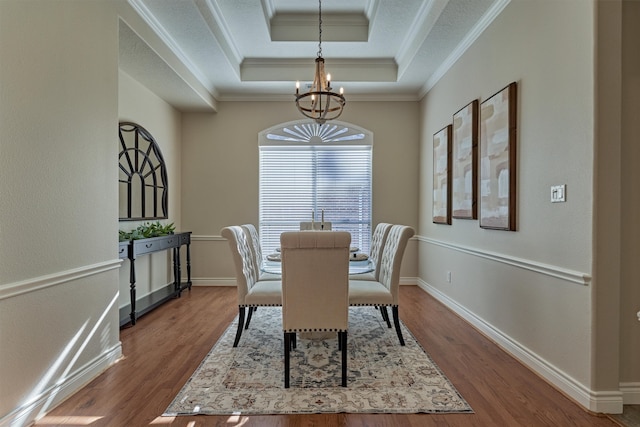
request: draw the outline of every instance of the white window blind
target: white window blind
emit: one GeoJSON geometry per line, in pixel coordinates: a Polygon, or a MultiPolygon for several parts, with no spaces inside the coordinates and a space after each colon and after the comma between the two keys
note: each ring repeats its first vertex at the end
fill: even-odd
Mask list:
{"type": "Polygon", "coordinates": [[[300,221],[311,221],[312,210],[315,214],[315,221],[321,221],[321,213],[324,208],[324,220],[332,223],[332,230],[349,231],[352,237],[352,245],[369,252],[371,232],[372,152],[370,144],[353,145],[322,143],[314,145],[311,141],[304,144],[262,145],[260,149],[259,229],[264,254],[272,253],[280,244],[279,240],[281,232],[299,230],[300,221]]]}

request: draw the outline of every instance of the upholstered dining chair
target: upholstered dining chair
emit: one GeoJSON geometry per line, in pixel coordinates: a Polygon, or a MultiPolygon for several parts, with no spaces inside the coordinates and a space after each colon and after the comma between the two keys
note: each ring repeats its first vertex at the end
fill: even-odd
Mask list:
{"type": "Polygon", "coordinates": [[[379,277],[382,251],[386,241],[389,232],[393,224],[385,223],[379,223],[372,234],[369,255],[369,259],[375,269],[372,272],[355,274],[351,275],[349,279],[356,280],[370,280],[377,281],[379,277]]]}
{"type": "Polygon", "coordinates": [[[413,228],[402,225],[393,225],[390,229],[382,253],[378,281],[349,279],[349,303],[353,306],[377,306],[386,311],[386,306],[391,306],[395,328],[401,345],[405,345],[399,321],[399,287],[401,263],[408,240],[415,234],[413,228]]]}
{"type": "MultiPolygon", "coordinates": [[[[378,281],[379,277],[380,266],[382,258],[382,251],[386,242],[387,237],[392,225],[388,223],[379,223],[372,234],[369,255],[369,259],[373,266],[374,270],[371,272],[355,274],[350,275],[350,280],[369,280],[378,281]]],[[[386,306],[381,306],[376,308],[378,308],[388,327],[391,328],[391,323],[386,306]]]]}
{"type": "Polygon", "coordinates": [[[244,327],[245,310],[248,306],[251,314],[256,307],[263,306],[282,306],[282,282],[279,280],[266,280],[262,281],[258,280],[258,270],[256,270],[253,255],[247,235],[241,226],[228,226],[221,229],[221,235],[227,239],[234,263],[236,274],[236,280],[239,312],[238,325],[233,347],[237,347],[244,327]]]}
{"type": "Polygon", "coordinates": [[[253,224],[243,224],[241,226],[247,235],[249,240],[253,256],[253,258],[255,265],[255,269],[259,272],[258,280],[281,280],[281,275],[273,273],[262,272],[261,267],[263,262],[263,258],[260,239],[259,234],[256,228],[253,224]]]}
{"type": "Polygon", "coordinates": [[[349,292],[348,272],[349,268],[349,251],[351,240],[350,233],[342,231],[319,233],[303,232],[285,232],[281,234],[282,284],[282,314],[284,338],[284,386],[288,389],[290,382],[290,353],[298,332],[338,332],[338,347],[341,351],[342,361],[342,386],[347,387],[347,332],[348,326],[349,292]]]}
{"type": "Polygon", "coordinates": [[[328,231],[332,230],[332,223],[327,221],[323,222],[317,222],[319,221],[311,222],[306,222],[302,221],[304,222],[300,222],[300,230],[303,231],[309,231],[313,230],[317,231],[321,231],[323,230],[328,231]]]}
{"type": "MultiPolygon", "coordinates": [[[[259,234],[256,228],[253,224],[248,223],[241,226],[246,234],[249,242],[253,257],[254,267],[257,272],[258,277],[257,281],[270,280],[281,280],[281,274],[270,273],[262,271],[262,267],[263,259],[260,239],[259,234]]],[[[245,324],[245,330],[248,329],[253,315],[257,307],[249,307],[245,324]]]]}

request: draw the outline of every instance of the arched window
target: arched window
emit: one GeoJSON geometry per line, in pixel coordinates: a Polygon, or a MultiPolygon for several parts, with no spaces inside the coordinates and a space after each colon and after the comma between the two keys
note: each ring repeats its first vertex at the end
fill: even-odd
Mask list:
{"type": "Polygon", "coordinates": [[[372,134],[351,124],[334,121],[320,125],[312,121],[303,120],[278,125],[259,133],[260,162],[259,215],[259,227],[264,253],[270,253],[280,245],[279,236],[284,231],[298,230],[302,221],[311,221],[313,212],[315,222],[320,222],[324,210],[324,220],[332,223],[332,230],[350,231],[353,245],[368,253],[370,245],[372,214],[372,134]]]}
{"type": "Polygon", "coordinates": [[[119,127],[119,140],[120,144],[119,163],[119,220],[166,219],[168,215],[168,202],[167,171],[160,148],[149,132],[138,124],[129,122],[120,122],[119,127]]]}

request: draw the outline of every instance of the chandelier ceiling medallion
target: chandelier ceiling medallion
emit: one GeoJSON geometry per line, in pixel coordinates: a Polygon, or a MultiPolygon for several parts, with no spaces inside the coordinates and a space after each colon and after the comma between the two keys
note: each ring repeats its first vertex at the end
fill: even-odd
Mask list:
{"type": "Polygon", "coordinates": [[[332,92],[331,83],[331,74],[325,74],[324,67],[324,59],[322,56],[322,15],[321,0],[319,0],[319,40],[317,57],[315,60],[315,76],[310,89],[307,93],[299,94],[300,83],[296,81],[296,105],[299,111],[305,116],[315,120],[318,124],[323,124],[328,120],[336,119],[341,115],[346,102],[343,92],[343,88],[340,88],[340,94],[332,92]]]}

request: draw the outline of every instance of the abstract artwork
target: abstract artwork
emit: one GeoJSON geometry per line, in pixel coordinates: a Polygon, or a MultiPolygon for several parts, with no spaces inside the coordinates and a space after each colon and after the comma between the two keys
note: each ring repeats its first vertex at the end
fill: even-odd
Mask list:
{"type": "Polygon", "coordinates": [[[433,222],[443,224],[451,224],[451,187],[450,183],[451,171],[451,145],[452,125],[448,125],[435,134],[433,138],[433,222]]]}
{"type": "Polygon", "coordinates": [[[516,226],[516,133],[517,117],[516,113],[517,93],[517,84],[513,82],[503,89],[482,103],[480,114],[480,227],[484,228],[514,231],[516,226]]]}
{"type": "Polygon", "coordinates": [[[477,219],[477,149],[478,127],[478,101],[474,100],[453,115],[453,149],[452,154],[453,158],[452,197],[452,217],[462,219],[477,219]]]}

